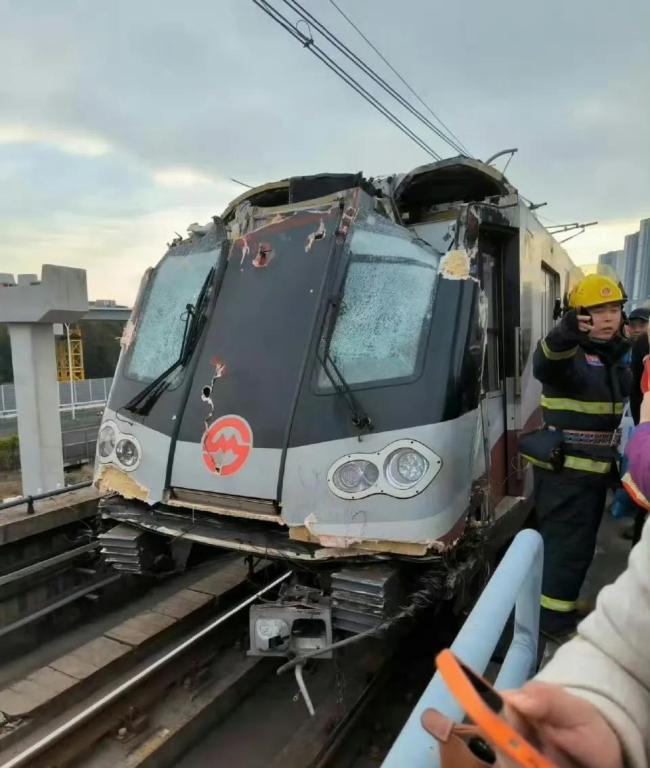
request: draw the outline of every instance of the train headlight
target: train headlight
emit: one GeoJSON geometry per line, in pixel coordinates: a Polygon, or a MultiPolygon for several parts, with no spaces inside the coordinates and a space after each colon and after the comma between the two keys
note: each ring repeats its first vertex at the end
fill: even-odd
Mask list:
{"type": "Polygon", "coordinates": [[[328,471],[327,480],[329,489],[335,496],[351,501],[356,501],[372,495],[383,495],[395,498],[407,499],[419,495],[434,479],[442,468],[442,459],[423,443],[410,439],[401,439],[390,443],[374,453],[346,454],[333,463],[328,471]]]}
{"type": "Polygon", "coordinates": [[[105,424],[101,429],[98,436],[97,444],[97,448],[100,458],[105,459],[111,456],[115,448],[116,440],[116,431],[113,426],[109,424],[105,424]]]}
{"type": "Polygon", "coordinates": [[[360,493],[369,489],[375,484],[379,476],[379,471],[376,465],[369,461],[357,459],[345,463],[339,466],[334,472],[332,476],[332,482],[338,490],[346,494],[353,494],[360,493]]]}
{"type": "Polygon", "coordinates": [[[137,466],[140,460],[140,449],[138,444],[133,437],[122,437],[117,443],[115,450],[115,454],[117,459],[124,469],[131,470],[137,466]]]}
{"type": "Polygon", "coordinates": [[[391,485],[398,489],[403,490],[409,489],[418,484],[429,468],[429,463],[425,457],[419,452],[412,448],[399,448],[391,453],[388,457],[385,464],[385,471],[386,477],[391,485]]]}

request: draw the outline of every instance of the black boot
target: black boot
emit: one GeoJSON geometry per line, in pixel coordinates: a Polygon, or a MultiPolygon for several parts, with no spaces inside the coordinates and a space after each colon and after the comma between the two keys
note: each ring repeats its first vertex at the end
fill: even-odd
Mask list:
{"type": "Polygon", "coordinates": [[[540,632],[543,636],[559,645],[571,639],[575,634],[577,625],[579,618],[577,611],[565,612],[552,611],[547,609],[542,608],[540,616],[540,632]]]}

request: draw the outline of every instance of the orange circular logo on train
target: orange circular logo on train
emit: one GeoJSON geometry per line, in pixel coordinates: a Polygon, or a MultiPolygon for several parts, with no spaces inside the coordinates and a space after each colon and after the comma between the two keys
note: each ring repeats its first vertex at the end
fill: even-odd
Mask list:
{"type": "Polygon", "coordinates": [[[219,418],[205,432],[202,441],[202,449],[203,461],[210,472],[224,477],[236,474],[245,466],[253,447],[253,435],[251,427],[244,418],[234,415],[230,415],[219,418]]]}

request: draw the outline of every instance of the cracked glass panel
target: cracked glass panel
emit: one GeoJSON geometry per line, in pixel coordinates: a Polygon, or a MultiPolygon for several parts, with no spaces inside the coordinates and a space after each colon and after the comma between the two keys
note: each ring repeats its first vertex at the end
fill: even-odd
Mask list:
{"type": "Polygon", "coordinates": [[[218,263],[221,249],[176,254],[172,251],[160,263],[153,276],[139,316],[136,321],[136,335],[128,365],[127,376],[145,382],[153,380],[173,364],[180,356],[187,315],[186,304],[195,304],[210,269],[218,263]]]}
{"type": "MultiPolygon", "coordinates": [[[[350,247],[350,262],[345,280],[341,304],[328,352],[349,385],[407,378],[415,376],[430,324],[438,269],[439,257],[433,250],[404,233],[394,232],[389,233],[358,229],[353,234],[350,247]]],[[[322,369],[319,374],[319,385],[329,387],[330,381],[322,369]]]]}

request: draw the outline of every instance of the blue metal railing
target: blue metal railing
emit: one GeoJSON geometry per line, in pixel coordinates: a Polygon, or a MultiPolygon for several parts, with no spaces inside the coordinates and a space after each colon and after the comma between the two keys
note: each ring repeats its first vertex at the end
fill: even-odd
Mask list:
{"type": "MultiPolygon", "coordinates": [[[[519,688],[533,673],[537,662],[537,654],[542,571],[543,542],[539,534],[531,530],[524,530],[517,535],[477,602],[451,647],[452,651],[469,666],[480,674],[485,671],[514,607],[515,613],[513,638],[495,683],[497,689],[519,688]]],[[[383,768],[439,768],[439,759],[436,741],[421,727],[420,718],[425,709],[434,708],[458,722],[464,720],[464,713],[437,673],[425,690],[382,765],[383,768]]]]}

